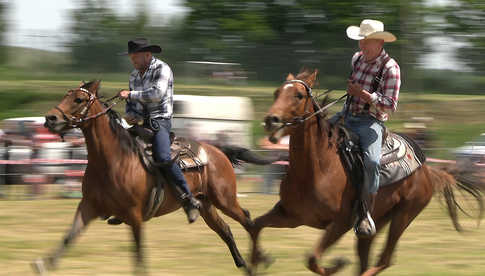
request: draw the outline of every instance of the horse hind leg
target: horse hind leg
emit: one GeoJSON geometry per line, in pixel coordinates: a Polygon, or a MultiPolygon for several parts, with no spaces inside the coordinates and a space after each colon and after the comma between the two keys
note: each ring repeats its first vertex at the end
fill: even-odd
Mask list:
{"type": "Polygon", "coordinates": [[[357,250],[360,263],[360,271],[359,275],[365,272],[368,268],[368,264],[370,249],[373,242],[376,236],[389,221],[391,217],[389,213],[388,215],[382,217],[376,220],[376,235],[375,235],[371,237],[364,237],[358,238],[357,243],[357,250]]]}
{"type": "Polygon", "coordinates": [[[387,268],[391,265],[391,258],[396,246],[398,241],[402,235],[405,230],[414,219],[424,208],[428,202],[423,203],[413,202],[407,202],[404,206],[404,204],[396,206],[395,211],[396,212],[391,219],[391,223],[390,225],[389,232],[386,244],[384,249],[376,266],[369,269],[362,274],[362,276],[371,276],[376,275],[381,272],[387,268]]]}
{"type": "Polygon", "coordinates": [[[36,260],[31,264],[34,271],[39,274],[45,274],[48,270],[52,270],[56,268],[59,259],[63,254],[70,244],[74,241],[93,219],[97,217],[95,210],[89,206],[85,201],[81,201],[78,206],[72,225],[70,229],[64,237],[59,247],[51,254],[44,258],[40,258],[36,260]]]}
{"type": "Polygon", "coordinates": [[[231,253],[234,260],[236,266],[239,268],[244,267],[246,270],[247,268],[246,264],[238,249],[229,226],[218,214],[216,209],[209,201],[205,201],[201,209],[201,215],[208,226],[214,231],[218,234],[228,247],[231,253]]]}

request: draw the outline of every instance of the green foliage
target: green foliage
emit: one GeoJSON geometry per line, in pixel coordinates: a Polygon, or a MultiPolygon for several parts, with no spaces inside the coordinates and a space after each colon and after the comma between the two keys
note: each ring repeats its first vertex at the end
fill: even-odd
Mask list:
{"type": "MultiPolygon", "coordinates": [[[[5,39],[4,35],[6,31],[7,27],[6,17],[7,13],[7,4],[4,2],[0,2],[0,45],[3,45],[5,39]]],[[[0,46],[0,64],[4,64],[5,63],[7,59],[7,55],[3,46],[0,46]]]]}
{"type": "Polygon", "coordinates": [[[73,20],[72,31],[74,35],[74,39],[67,45],[71,48],[72,60],[72,64],[75,70],[79,71],[112,72],[128,71],[130,67],[126,57],[120,56],[119,53],[125,52],[127,48],[127,41],[134,38],[143,36],[148,37],[153,36],[152,29],[147,26],[148,19],[146,13],[142,8],[136,11],[132,17],[124,17],[116,15],[114,11],[108,8],[107,1],[101,0],[85,0],[81,2],[81,7],[73,11],[73,20]]]}
{"type": "Polygon", "coordinates": [[[434,28],[445,32],[446,36],[450,37],[457,41],[465,43],[464,46],[460,47],[457,55],[460,60],[475,71],[478,75],[482,75],[485,71],[485,60],[482,58],[485,51],[485,33],[483,30],[483,23],[485,20],[485,2],[482,0],[457,0],[451,2],[449,5],[436,10],[441,16],[442,20],[435,20],[434,28]]]}
{"type": "Polygon", "coordinates": [[[384,21],[386,29],[396,34],[400,41],[389,45],[390,52],[399,62],[404,71],[411,71],[424,48],[422,39],[416,31],[423,22],[423,15],[419,12],[423,1],[377,1],[371,2],[358,0],[342,1],[313,0],[309,1],[295,0],[255,0],[249,1],[221,0],[209,1],[187,0],[186,5],[191,9],[183,24],[181,37],[190,37],[191,43],[185,45],[185,60],[204,60],[234,62],[242,63],[247,71],[255,72],[258,80],[280,80],[289,72],[294,72],[303,67],[320,68],[324,80],[330,79],[336,83],[343,85],[349,69],[350,58],[357,49],[357,43],[346,38],[345,30],[348,25],[358,25],[362,19],[370,17],[384,21]]]}

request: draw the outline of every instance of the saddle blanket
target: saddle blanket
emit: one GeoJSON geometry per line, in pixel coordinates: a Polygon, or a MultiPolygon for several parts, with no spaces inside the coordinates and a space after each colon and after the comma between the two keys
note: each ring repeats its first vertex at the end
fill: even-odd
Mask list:
{"type": "MultiPolygon", "coordinates": [[[[382,155],[380,163],[380,187],[395,183],[407,177],[423,165],[425,161],[424,154],[418,145],[410,138],[405,135],[389,132],[382,145],[382,155]]],[[[340,126],[340,138],[339,153],[343,164],[349,174],[351,181],[356,187],[360,186],[363,180],[363,173],[364,167],[358,140],[358,136],[345,127],[340,126]]]]}
{"type": "Polygon", "coordinates": [[[417,144],[408,137],[394,133],[389,133],[389,134],[382,148],[383,153],[381,159],[380,166],[380,187],[395,183],[407,177],[419,168],[420,168],[425,161],[425,158],[423,153],[417,144]]]}

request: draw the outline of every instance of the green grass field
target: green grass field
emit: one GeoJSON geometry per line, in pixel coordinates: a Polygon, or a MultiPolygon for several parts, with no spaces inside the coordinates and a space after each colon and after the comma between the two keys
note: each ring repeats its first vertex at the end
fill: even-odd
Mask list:
{"type": "MultiPolygon", "coordinates": [[[[485,232],[485,227],[477,228],[474,219],[461,219],[467,231],[463,233],[456,233],[446,212],[436,198],[411,225],[400,240],[394,259],[395,264],[381,275],[421,275],[425,276],[485,275],[485,247],[483,243],[485,232]]],[[[144,239],[146,262],[150,275],[244,275],[234,265],[228,249],[219,237],[206,226],[202,219],[191,225],[187,225],[184,213],[180,210],[174,213],[154,219],[145,224],[144,239]]],[[[71,222],[78,200],[55,200],[46,198],[42,200],[29,201],[4,200],[0,202],[0,275],[33,275],[29,265],[32,260],[47,253],[58,245],[71,222]]],[[[110,226],[103,221],[94,221],[60,262],[58,270],[48,275],[132,275],[133,269],[131,233],[126,225],[110,226]]],[[[312,275],[305,268],[303,263],[305,256],[313,247],[323,232],[306,227],[301,227],[294,229],[265,229],[262,234],[262,246],[277,260],[263,275],[312,275]]],[[[322,259],[323,263],[340,256],[347,258],[353,263],[337,275],[355,275],[358,262],[354,252],[355,237],[350,231],[322,259]]],[[[271,208],[278,198],[276,195],[266,195],[251,193],[243,193],[244,197],[239,198],[241,205],[250,210],[253,217],[259,216],[271,208]]],[[[225,221],[229,223],[241,252],[246,257],[248,253],[249,239],[242,227],[230,218],[224,216],[225,221]]],[[[374,263],[385,238],[384,232],[377,238],[373,251],[372,263],[374,263]]],[[[255,184],[246,181],[239,184],[239,192],[252,191],[255,184]]]]}

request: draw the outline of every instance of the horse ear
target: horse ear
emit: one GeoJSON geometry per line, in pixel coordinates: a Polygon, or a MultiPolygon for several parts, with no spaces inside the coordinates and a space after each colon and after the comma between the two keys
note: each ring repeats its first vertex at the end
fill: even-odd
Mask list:
{"type": "Polygon", "coordinates": [[[89,91],[93,93],[97,96],[99,87],[100,87],[101,80],[97,80],[93,82],[92,83],[89,88],[89,91]]]}
{"type": "Polygon", "coordinates": [[[293,74],[289,73],[286,79],[288,81],[295,80],[295,78],[293,74]]]}
{"type": "Polygon", "coordinates": [[[308,85],[313,88],[314,84],[315,84],[317,75],[318,73],[318,69],[314,69],[316,70],[308,77],[306,81],[307,81],[308,85]]]}

